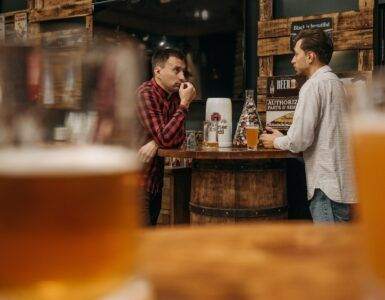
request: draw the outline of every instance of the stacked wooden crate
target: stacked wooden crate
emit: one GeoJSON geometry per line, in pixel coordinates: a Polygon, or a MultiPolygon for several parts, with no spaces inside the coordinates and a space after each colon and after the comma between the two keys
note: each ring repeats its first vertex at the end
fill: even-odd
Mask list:
{"type": "Polygon", "coordinates": [[[41,73],[45,76],[41,81],[42,85],[40,88],[41,92],[38,99],[48,107],[68,109],[75,109],[79,108],[82,87],[81,82],[81,66],[76,62],[85,51],[85,47],[92,39],[93,20],[92,15],[92,0],[28,0],[28,10],[11,12],[0,15],[0,40],[6,43],[24,43],[42,46],[45,52],[44,60],[40,65],[45,69],[41,73]]]}
{"type": "Polygon", "coordinates": [[[21,11],[11,12],[0,14],[0,42],[16,43],[21,41],[25,41],[28,36],[28,20],[29,10],[23,10],[21,11]]]}
{"type": "Polygon", "coordinates": [[[258,94],[258,110],[263,116],[266,112],[267,78],[274,75],[274,56],[288,54],[292,53],[290,46],[290,42],[291,26],[293,22],[316,19],[329,18],[333,19],[333,36],[334,48],[336,51],[349,50],[358,50],[358,66],[357,70],[339,75],[346,76],[351,76],[351,73],[359,73],[366,77],[370,77],[374,62],[373,53],[373,18],[374,0],[359,0],[359,11],[350,11],[333,13],[314,16],[304,16],[281,19],[273,19],[273,0],[260,0],[260,18],[258,24],[258,57],[259,61],[258,94]]]}

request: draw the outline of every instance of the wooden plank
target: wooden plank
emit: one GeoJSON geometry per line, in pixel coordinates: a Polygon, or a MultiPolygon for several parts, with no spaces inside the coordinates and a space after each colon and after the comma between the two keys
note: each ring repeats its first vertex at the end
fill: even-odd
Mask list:
{"type": "Polygon", "coordinates": [[[36,22],[49,20],[62,19],[76,17],[91,15],[92,13],[92,3],[91,5],[88,0],[84,1],[78,3],[64,4],[60,6],[40,9],[31,10],[29,18],[30,22],[36,22]]]}
{"type": "MultiPolygon", "coordinates": [[[[371,49],[373,46],[373,31],[370,29],[362,29],[364,30],[348,31],[342,31],[334,32],[333,37],[334,46],[334,50],[339,51],[343,50],[366,49],[371,49]]],[[[260,39],[258,43],[258,56],[264,56],[281,55],[288,54],[292,53],[290,46],[290,37],[279,37],[277,38],[272,38],[260,39]]]]}
{"type": "Polygon", "coordinates": [[[333,31],[342,31],[357,30],[373,28],[373,10],[366,10],[361,11],[357,12],[355,11],[351,11],[339,13],[326,14],[314,16],[299,17],[295,17],[286,19],[277,19],[268,21],[258,22],[258,38],[281,37],[286,36],[290,36],[291,24],[298,21],[309,20],[323,18],[333,18],[333,31]]]}
{"type": "Polygon", "coordinates": [[[260,95],[266,95],[267,93],[267,82],[268,76],[259,76],[257,79],[257,94],[260,95]]]}
{"type": "Polygon", "coordinates": [[[273,7],[272,0],[261,0],[259,1],[260,5],[260,21],[267,21],[272,19],[273,17],[273,7]]]}
{"type": "Polygon", "coordinates": [[[360,50],[358,54],[358,70],[361,71],[373,71],[374,57],[374,53],[372,49],[368,50],[360,50]]]}
{"type": "Polygon", "coordinates": [[[359,8],[360,10],[367,9],[372,9],[373,11],[374,7],[374,0],[359,0],[359,8]]]}
{"type": "Polygon", "coordinates": [[[86,15],[86,28],[88,32],[92,33],[93,31],[93,17],[92,15],[88,15],[87,17],[86,15]]]}
{"type": "MultiPolygon", "coordinates": [[[[27,4],[29,9],[35,9],[50,8],[59,6],[72,4],[76,3],[85,2],[86,0],[28,0],[28,4],[27,4]]],[[[87,0],[90,4],[92,1],[93,0],[87,0]]]]}
{"type": "Polygon", "coordinates": [[[259,76],[273,76],[273,56],[270,56],[266,57],[260,57],[259,60],[259,76]]]}
{"type": "Polygon", "coordinates": [[[259,114],[261,112],[264,113],[266,112],[266,95],[258,95],[257,98],[257,108],[259,114]]]}
{"type": "MultiPolygon", "coordinates": [[[[359,76],[362,76],[368,79],[370,79],[372,74],[371,69],[370,71],[368,66],[367,68],[368,70],[353,71],[341,72],[336,73],[338,77],[343,78],[347,78],[359,76]]],[[[263,76],[259,76],[257,79],[257,91],[258,95],[266,95],[267,93],[267,83],[268,77],[263,76]]],[[[363,50],[359,52],[361,53],[362,52],[370,56],[370,51],[372,56],[374,51],[370,50],[363,50]]]]}

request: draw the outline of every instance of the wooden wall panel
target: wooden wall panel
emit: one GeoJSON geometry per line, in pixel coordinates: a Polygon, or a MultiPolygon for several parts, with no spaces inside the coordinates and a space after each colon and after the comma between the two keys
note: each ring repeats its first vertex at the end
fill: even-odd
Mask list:
{"type": "Polygon", "coordinates": [[[323,18],[333,18],[333,27],[334,31],[345,31],[367,29],[373,28],[373,10],[365,10],[358,12],[352,11],[339,13],[327,14],[314,16],[300,17],[296,17],[285,19],[279,19],[267,21],[263,21],[258,23],[258,38],[270,38],[277,37],[290,36],[291,24],[298,21],[309,20],[323,18]]]}
{"type": "Polygon", "coordinates": [[[264,21],[271,20],[273,17],[273,1],[271,0],[261,0],[259,1],[260,5],[260,21],[264,21]]]}
{"type": "Polygon", "coordinates": [[[360,10],[369,9],[373,10],[374,8],[374,0],[359,0],[359,8],[360,10]]]}
{"type": "Polygon", "coordinates": [[[360,50],[358,54],[358,71],[372,71],[374,67],[374,53],[372,49],[368,50],[360,50]]]}
{"type": "Polygon", "coordinates": [[[274,62],[273,56],[269,56],[267,57],[260,57],[259,60],[259,75],[262,76],[273,76],[273,60],[274,62]]]}
{"type": "MultiPolygon", "coordinates": [[[[364,29],[363,30],[349,31],[341,31],[333,32],[334,50],[337,51],[357,49],[369,49],[373,48],[373,29],[364,29]]],[[[292,53],[290,46],[290,37],[279,37],[277,38],[272,38],[260,39],[258,42],[258,56],[262,56],[281,55],[288,54],[292,53]]]]}
{"type": "Polygon", "coordinates": [[[257,80],[257,90],[258,96],[257,106],[261,116],[265,119],[265,108],[267,88],[267,77],[274,76],[273,59],[275,55],[283,55],[292,53],[290,46],[290,40],[291,26],[293,22],[323,18],[333,18],[333,35],[334,49],[337,51],[350,50],[358,50],[358,66],[357,71],[347,72],[337,74],[343,78],[353,77],[358,74],[369,79],[371,78],[374,63],[373,54],[373,30],[374,22],[373,18],[374,0],[359,0],[359,11],[349,11],[309,16],[301,16],[283,19],[272,19],[273,15],[273,0],[260,0],[260,19],[258,23],[258,44],[259,70],[259,76],[257,80]]]}
{"type": "Polygon", "coordinates": [[[49,20],[62,19],[81,16],[91,15],[93,11],[92,10],[92,3],[88,0],[83,1],[66,4],[60,5],[61,6],[43,8],[39,9],[35,9],[31,10],[29,18],[29,22],[36,22],[49,20]]]}

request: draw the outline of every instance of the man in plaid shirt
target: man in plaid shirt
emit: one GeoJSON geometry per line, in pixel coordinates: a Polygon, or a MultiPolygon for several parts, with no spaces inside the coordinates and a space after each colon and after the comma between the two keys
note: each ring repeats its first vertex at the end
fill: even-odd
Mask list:
{"type": "Polygon", "coordinates": [[[139,100],[139,115],[143,130],[145,143],[139,151],[139,155],[145,166],[145,180],[144,221],[146,225],[156,225],[161,206],[164,168],[164,159],[156,155],[158,147],[163,148],[177,148],[184,142],[185,136],[185,131],[184,127],[187,111],[191,101],[195,98],[196,94],[195,88],[191,83],[187,82],[185,77],[186,67],[186,58],[184,54],[178,50],[174,49],[159,49],[154,54],[152,59],[153,77],[150,81],[145,82],[138,88],[139,100]]]}

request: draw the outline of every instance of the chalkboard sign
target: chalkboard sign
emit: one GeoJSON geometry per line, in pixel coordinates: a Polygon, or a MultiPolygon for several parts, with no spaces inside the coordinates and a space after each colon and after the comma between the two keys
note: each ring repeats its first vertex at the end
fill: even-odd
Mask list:
{"type": "Polygon", "coordinates": [[[291,48],[292,50],[295,46],[294,41],[300,31],[304,29],[314,29],[319,28],[324,30],[331,39],[332,39],[333,22],[332,18],[323,18],[319,19],[315,19],[302,21],[293,22],[291,26],[291,38],[290,42],[291,48]]]}

